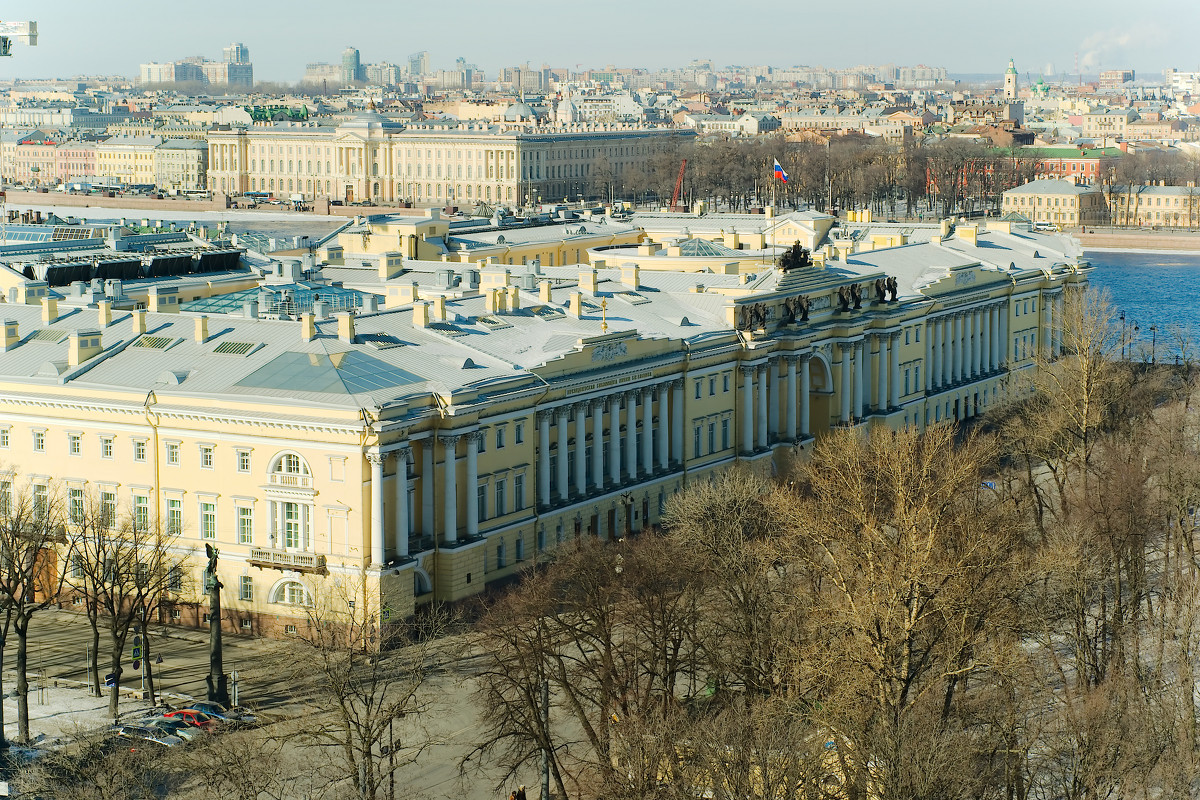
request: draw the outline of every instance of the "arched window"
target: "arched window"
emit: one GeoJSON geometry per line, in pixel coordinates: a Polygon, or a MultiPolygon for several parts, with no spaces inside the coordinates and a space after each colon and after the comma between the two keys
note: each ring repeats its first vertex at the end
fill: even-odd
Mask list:
{"type": "Polygon", "coordinates": [[[270,601],[274,603],[308,607],[313,605],[312,596],[304,585],[296,581],[284,581],[276,586],[270,601]]]}
{"type": "Polygon", "coordinates": [[[293,453],[285,453],[278,457],[273,466],[272,472],[281,474],[310,476],[310,471],[306,461],[297,454],[293,453]]]}

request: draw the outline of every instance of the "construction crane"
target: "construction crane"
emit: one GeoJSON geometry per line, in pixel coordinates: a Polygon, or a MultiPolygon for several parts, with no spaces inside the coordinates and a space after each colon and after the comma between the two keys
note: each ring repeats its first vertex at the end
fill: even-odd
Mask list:
{"type": "Polygon", "coordinates": [[[670,205],[671,210],[677,210],[676,206],[680,197],[685,171],[687,164],[687,159],[683,159],[680,167],[670,205]]]}
{"type": "Polygon", "coordinates": [[[0,22],[0,56],[7,57],[12,55],[11,48],[14,39],[31,46],[37,46],[37,23],[33,21],[24,21],[22,22],[0,22]]]}

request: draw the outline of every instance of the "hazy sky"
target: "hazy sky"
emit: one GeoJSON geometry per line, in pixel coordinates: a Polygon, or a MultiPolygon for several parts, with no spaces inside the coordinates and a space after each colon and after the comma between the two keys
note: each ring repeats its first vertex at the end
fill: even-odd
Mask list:
{"type": "Polygon", "coordinates": [[[1001,72],[1011,56],[1021,73],[1074,72],[1076,54],[1085,72],[1129,66],[1148,76],[1165,68],[1200,70],[1200,4],[1195,0],[1161,0],[1144,5],[1108,0],[1089,2],[920,2],[776,0],[611,0],[601,3],[466,0],[435,2],[397,0],[221,0],[187,3],[176,0],[61,0],[45,4],[9,1],[0,20],[37,20],[40,36],[38,47],[14,46],[14,56],[0,62],[0,79],[106,74],[137,75],[139,63],[202,55],[220,61],[222,47],[239,40],[249,46],[257,80],[298,82],[307,62],[336,62],[347,45],[359,47],[364,62],[402,62],[408,53],[428,49],[433,69],[450,68],[458,55],[478,64],[493,78],[499,67],[525,62],[563,67],[602,67],[607,64],[653,67],[681,65],[694,58],[710,58],[717,64],[823,65],[830,67],[891,63],[940,65],[955,73],[1001,72]]]}

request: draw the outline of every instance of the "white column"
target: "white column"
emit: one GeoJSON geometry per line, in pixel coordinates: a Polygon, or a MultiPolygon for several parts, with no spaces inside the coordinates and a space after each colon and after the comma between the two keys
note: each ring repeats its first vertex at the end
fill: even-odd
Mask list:
{"type": "Polygon", "coordinates": [[[642,407],[642,434],[641,439],[642,471],[647,477],[654,473],[653,455],[653,412],[654,392],[652,388],[647,387],[641,391],[640,400],[642,407]]]}
{"type": "Polygon", "coordinates": [[[411,450],[407,447],[402,447],[395,451],[396,461],[395,487],[396,497],[396,530],[395,551],[397,556],[404,557],[409,556],[409,535],[410,537],[408,498],[409,489],[408,474],[408,464],[411,450]]]}
{"type": "Polygon", "coordinates": [[[889,367],[888,354],[888,335],[877,335],[878,349],[876,357],[877,379],[877,391],[876,404],[879,410],[886,412],[889,406],[888,381],[888,371],[889,367]]]}
{"type": "Polygon", "coordinates": [[[975,337],[976,339],[973,352],[974,362],[974,371],[977,376],[985,373],[983,358],[984,334],[983,330],[984,326],[984,316],[983,309],[976,309],[974,312],[975,326],[975,337]]]}
{"type": "Polygon", "coordinates": [[[953,346],[954,326],[953,315],[941,317],[941,340],[942,346],[941,369],[941,388],[945,388],[953,382],[953,346]]]}
{"type": "Polygon", "coordinates": [[[741,407],[742,417],[742,435],[740,444],[742,453],[747,454],[754,451],[754,397],[753,390],[754,368],[747,366],[739,368],[743,379],[742,389],[741,407]]]}
{"type": "Polygon", "coordinates": [[[931,391],[933,386],[933,378],[932,359],[933,349],[932,336],[935,325],[927,322],[924,326],[925,340],[925,352],[922,367],[925,377],[923,389],[927,393],[931,391]]]}
{"type": "Polygon", "coordinates": [[[852,353],[854,346],[851,342],[841,342],[839,346],[841,354],[841,422],[850,423],[851,419],[853,394],[852,379],[853,372],[852,353]]]}
{"type": "Polygon", "coordinates": [[[604,410],[605,404],[603,400],[592,400],[590,404],[592,416],[592,438],[593,442],[592,457],[592,477],[594,486],[598,489],[603,489],[605,483],[604,462],[604,447],[605,449],[603,430],[604,410]]]}
{"type": "Polygon", "coordinates": [[[457,539],[457,497],[456,474],[456,449],[459,436],[454,435],[440,437],[444,450],[444,485],[443,489],[444,497],[444,538],[447,543],[455,543],[457,539]]]}
{"type": "Polygon", "coordinates": [[[671,421],[671,441],[672,457],[676,464],[682,464],[684,460],[684,383],[682,379],[677,379],[671,383],[672,398],[671,421]]]}
{"type": "Polygon", "coordinates": [[[421,441],[422,461],[421,483],[422,487],[422,534],[431,537],[436,537],[434,508],[435,438],[431,436],[421,441]]]}
{"type": "Polygon", "coordinates": [[[662,472],[667,472],[670,468],[668,418],[669,420],[668,386],[665,382],[658,385],[658,424],[656,432],[659,468],[662,472]]]}
{"type": "Polygon", "coordinates": [[[943,337],[942,333],[943,323],[940,318],[935,318],[932,322],[933,347],[932,364],[928,365],[932,384],[929,391],[939,388],[943,382],[943,337]]]}
{"type": "Polygon", "coordinates": [[[989,371],[993,372],[998,369],[1000,361],[999,351],[1002,344],[998,331],[999,307],[996,303],[989,307],[989,334],[990,354],[989,371]]]}
{"type": "Polygon", "coordinates": [[[1041,298],[1043,315],[1042,313],[1042,320],[1045,327],[1043,331],[1039,331],[1039,338],[1044,358],[1048,360],[1053,357],[1053,351],[1052,332],[1054,327],[1053,312],[1053,304],[1044,292],[1041,298]]]}
{"type": "Polygon", "coordinates": [[[797,415],[798,411],[797,404],[797,358],[790,355],[787,360],[786,407],[786,436],[788,441],[795,441],[797,437],[797,415]]]}
{"type": "Polygon", "coordinates": [[[1011,346],[1009,342],[1009,315],[1011,311],[1011,307],[1010,303],[1002,303],[999,312],[999,318],[1000,322],[999,326],[1001,351],[1000,365],[1003,367],[1009,361],[1011,350],[1011,346]]]}
{"type": "Polygon", "coordinates": [[[862,419],[864,409],[865,341],[861,339],[854,344],[854,420],[862,419]]]}
{"type": "Polygon", "coordinates": [[[956,383],[960,382],[963,378],[964,373],[963,368],[963,335],[964,327],[963,314],[960,312],[954,314],[952,323],[954,327],[953,344],[953,353],[952,382],[956,383]]]}
{"type": "Polygon", "coordinates": [[[975,375],[974,366],[973,352],[975,339],[974,334],[974,317],[973,312],[967,311],[963,316],[964,331],[963,332],[963,379],[971,379],[975,375]]]}
{"type": "Polygon", "coordinates": [[[478,535],[479,527],[478,486],[478,449],[484,435],[483,431],[474,431],[466,435],[466,465],[465,484],[466,532],[468,536],[473,538],[478,535]]]}
{"type": "Polygon", "coordinates": [[[565,502],[569,499],[570,490],[569,483],[569,461],[570,457],[568,439],[569,435],[568,422],[569,408],[561,405],[556,411],[557,447],[557,474],[556,478],[557,486],[557,496],[560,501],[565,502]]]}
{"type": "Polygon", "coordinates": [[[800,382],[799,391],[800,395],[799,426],[799,432],[802,437],[807,437],[811,435],[810,416],[810,395],[811,389],[810,366],[811,354],[804,354],[799,357],[798,369],[800,374],[800,382]]]}
{"type": "Polygon", "coordinates": [[[890,352],[889,375],[889,407],[894,408],[900,407],[900,362],[899,333],[893,333],[890,352]]]}
{"type": "Polygon", "coordinates": [[[574,405],[574,411],[576,416],[575,449],[574,455],[575,467],[575,490],[580,497],[587,494],[586,430],[586,412],[588,405],[585,401],[574,405]]]}
{"type": "Polygon", "coordinates": [[[767,413],[768,409],[767,386],[767,377],[768,369],[766,365],[760,365],[757,370],[758,389],[757,394],[757,449],[764,449],[768,448],[768,434],[767,413]]]}
{"type": "Polygon", "coordinates": [[[539,444],[537,478],[538,482],[539,504],[543,507],[549,507],[551,503],[550,445],[550,421],[552,411],[538,411],[536,417],[538,428],[539,444]]]}
{"type": "Polygon", "coordinates": [[[636,481],[638,477],[637,448],[638,443],[636,406],[637,402],[637,392],[628,390],[625,394],[626,412],[626,451],[625,455],[626,461],[626,471],[630,481],[636,481]]]}
{"type": "Polygon", "coordinates": [[[619,486],[621,482],[621,439],[620,430],[621,422],[620,407],[621,397],[617,393],[609,398],[610,412],[610,436],[609,445],[610,449],[609,458],[610,480],[613,487],[619,486]]]}
{"type": "Polygon", "coordinates": [[[367,454],[367,458],[371,465],[371,543],[372,567],[383,567],[385,556],[383,466],[384,456],[376,450],[367,454]]]}
{"type": "Polygon", "coordinates": [[[768,440],[773,441],[778,438],[781,432],[780,393],[779,370],[780,360],[770,360],[766,371],[767,375],[767,382],[764,388],[768,393],[768,402],[769,406],[768,417],[768,440]]]}
{"type": "Polygon", "coordinates": [[[1065,315],[1065,302],[1063,290],[1060,289],[1054,299],[1054,307],[1053,311],[1055,320],[1055,327],[1053,333],[1053,353],[1055,358],[1059,357],[1062,352],[1063,330],[1065,315]]]}

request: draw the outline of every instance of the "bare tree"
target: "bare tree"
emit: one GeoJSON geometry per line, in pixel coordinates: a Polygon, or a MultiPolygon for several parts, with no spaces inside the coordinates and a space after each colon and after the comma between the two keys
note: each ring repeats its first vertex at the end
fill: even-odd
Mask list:
{"type": "MultiPolygon", "coordinates": [[[[0,625],[0,673],[3,667],[3,654],[10,630],[16,634],[16,694],[18,717],[18,736],[21,742],[28,742],[30,737],[28,694],[28,642],[30,625],[34,615],[58,600],[64,577],[63,561],[70,550],[63,535],[64,503],[60,487],[52,484],[21,480],[11,471],[0,476],[0,605],[4,613],[0,625]]],[[[3,714],[0,710],[0,746],[4,745],[3,714]]]]}

